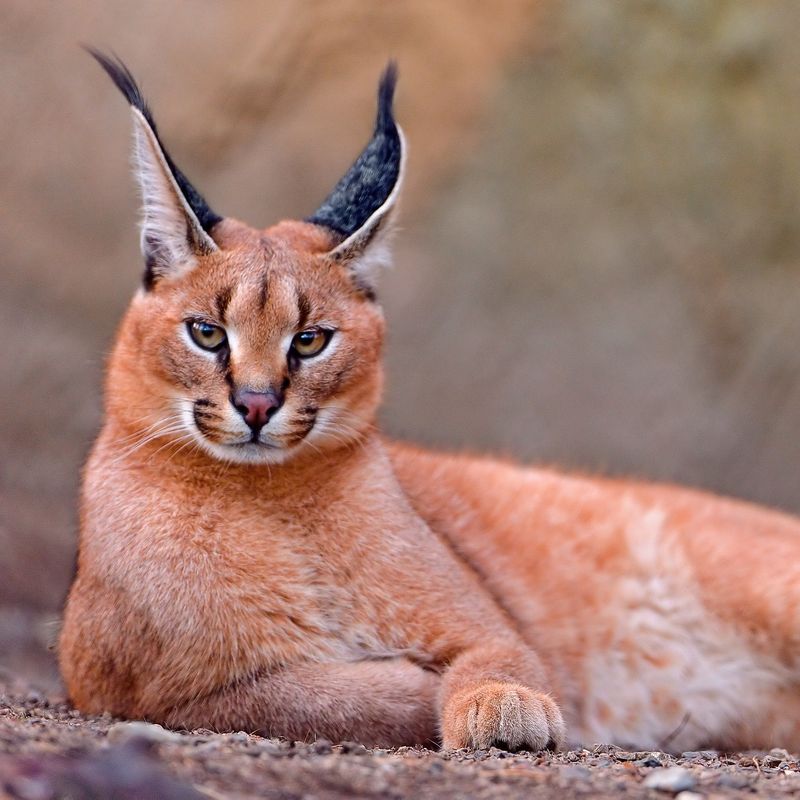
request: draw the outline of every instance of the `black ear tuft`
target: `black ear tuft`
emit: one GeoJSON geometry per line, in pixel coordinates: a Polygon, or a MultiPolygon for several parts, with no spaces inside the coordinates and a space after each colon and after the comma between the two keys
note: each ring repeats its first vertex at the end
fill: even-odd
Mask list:
{"type": "Polygon", "coordinates": [[[154,119],[139,87],[130,71],[118,57],[107,55],[90,46],[84,46],[85,50],[94,57],[125,97],[131,106],[138,110],[151,128],[174,179],[196,217],[207,234],[222,218],[211,209],[204,199],[175,164],[160,139],[154,119]]]}
{"type": "Polygon", "coordinates": [[[84,49],[99,63],[130,104],[140,111],[155,132],[156,127],[149,108],[132,74],[124,63],[116,56],[109,56],[90,46],[84,44],[84,49]]]}
{"type": "Polygon", "coordinates": [[[378,107],[376,123],[376,132],[381,131],[390,135],[396,128],[393,112],[393,102],[398,76],[397,64],[394,60],[390,60],[380,78],[378,93],[378,107]]]}
{"type": "Polygon", "coordinates": [[[331,193],[317,210],[307,221],[330,228],[346,239],[361,229],[375,212],[383,206],[389,198],[400,177],[403,153],[403,141],[393,115],[393,101],[397,78],[397,68],[394,61],[390,61],[381,77],[378,90],[378,107],[375,127],[372,139],[331,193]]]}

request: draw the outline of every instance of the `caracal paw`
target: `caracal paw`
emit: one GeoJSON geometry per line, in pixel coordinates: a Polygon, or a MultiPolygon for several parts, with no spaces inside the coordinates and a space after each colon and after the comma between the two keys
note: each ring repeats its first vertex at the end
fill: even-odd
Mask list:
{"type": "Polygon", "coordinates": [[[566,730],[562,715],[556,703],[547,695],[517,684],[498,682],[489,682],[478,687],[460,692],[451,697],[444,708],[442,723],[442,742],[445,749],[458,749],[462,748],[485,749],[494,746],[510,750],[529,750],[536,751],[548,748],[559,749],[564,745],[566,730]]]}

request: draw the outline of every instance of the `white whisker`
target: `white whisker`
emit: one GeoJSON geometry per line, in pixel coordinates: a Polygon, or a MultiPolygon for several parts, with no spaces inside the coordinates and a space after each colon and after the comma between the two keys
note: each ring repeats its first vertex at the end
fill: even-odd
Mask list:
{"type": "Polygon", "coordinates": [[[176,446],[182,443],[193,440],[195,436],[194,432],[190,431],[178,437],[170,440],[163,444],[152,453],[149,460],[151,460],[165,449],[176,446]]]}
{"type": "MultiPolygon", "coordinates": [[[[118,444],[125,445],[119,454],[111,464],[115,465],[129,457],[155,440],[178,433],[185,430],[185,423],[180,413],[174,411],[164,416],[142,429],[117,440],[118,444]]],[[[151,419],[148,415],[144,420],[151,419]]]]}

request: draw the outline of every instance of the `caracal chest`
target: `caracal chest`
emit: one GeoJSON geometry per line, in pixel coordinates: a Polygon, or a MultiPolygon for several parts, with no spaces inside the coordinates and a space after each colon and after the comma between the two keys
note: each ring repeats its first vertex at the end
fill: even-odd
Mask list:
{"type": "Polygon", "coordinates": [[[149,607],[153,616],[169,628],[203,629],[230,648],[255,645],[269,661],[269,653],[280,651],[281,660],[296,653],[348,659],[395,653],[418,643],[410,641],[400,617],[407,613],[407,602],[401,603],[393,594],[398,561],[406,561],[404,572],[424,585],[424,567],[403,556],[403,543],[385,541],[381,518],[352,504],[320,503],[312,494],[289,503],[275,503],[253,491],[232,496],[220,490],[194,502],[170,497],[148,505],[152,511],[147,521],[132,521],[137,530],[116,558],[107,553],[116,564],[127,563],[127,583],[149,607]]]}

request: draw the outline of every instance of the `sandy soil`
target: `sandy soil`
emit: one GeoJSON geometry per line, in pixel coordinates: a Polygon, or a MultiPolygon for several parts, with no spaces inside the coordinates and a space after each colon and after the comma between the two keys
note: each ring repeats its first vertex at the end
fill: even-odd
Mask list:
{"type": "Polygon", "coordinates": [[[508,753],[499,750],[440,752],[425,749],[369,750],[353,742],[333,746],[330,742],[294,743],[241,733],[216,734],[209,731],[173,732],[145,723],[120,722],[108,716],[84,717],[60,699],[7,680],[0,684],[0,797],[46,800],[72,798],[191,800],[256,797],[284,800],[307,798],[558,798],[589,797],[672,798],[695,800],[700,798],[783,797],[800,792],[800,761],[784,751],[726,754],[709,751],[671,755],[659,752],[629,752],[607,745],[554,754],[508,753]]]}

